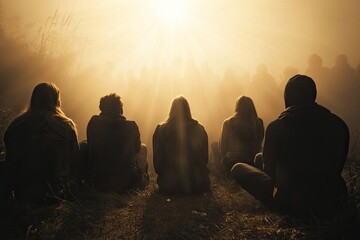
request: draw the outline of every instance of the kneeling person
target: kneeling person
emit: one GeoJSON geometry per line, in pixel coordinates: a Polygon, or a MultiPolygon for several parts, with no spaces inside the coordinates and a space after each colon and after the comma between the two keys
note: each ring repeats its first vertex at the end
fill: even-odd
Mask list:
{"type": "Polygon", "coordinates": [[[92,117],[87,126],[88,155],[87,164],[87,173],[89,180],[93,183],[96,188],[102,191],[109,191],[121,193],[132,188],[142,186],[148,182],[148,177],[147,150],[145,145],[141,143],[139,129],[136,122],[127,120],[123,115],[123,105],[119,96],[115,94],[110,94],[100,99],[100,106],[101,113],[92,117]]]}

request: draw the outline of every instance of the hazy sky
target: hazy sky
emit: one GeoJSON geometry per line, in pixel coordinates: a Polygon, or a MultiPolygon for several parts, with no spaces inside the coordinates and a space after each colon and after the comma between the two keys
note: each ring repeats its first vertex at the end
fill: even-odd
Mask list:
{"type": "Polygon", "coordinates": [[[248,0],[193,0],[185,15],[186,20],[176,25],[168,25],[164,19],[158,19],[152,5],[159,0],[56,0],[2,0],[2,20],[6,31],[10,34],[26,36],[31,43],[40,28],[44,26],[48,17],[53,15],[58,7],[60,17],[71,15],[72,24],[77,26],[75,40],[71,43],[74,47],[83,48],[84,64],[97,64],[110,62],[121,68],[138,69],[143,65],[149,66],[167,64],[176,56],[187,58],[191,57],[198,63],[208,62],[213,68],[220,70],[228,66],[234,66],[253,72],[258,63],[265,62],[277,78],[282,68],[289,65],[295,66],[302,70],[306,67],[307,57],[313,53],[317,53],[324,58],[324,64],[331,66],[337,54],[346,53],[352,66],[360,62],[360,33],[358,24],[360,23],[360,0],[248,0]]]}
{"type": "MultiPolygon", "coordinates": [[[[184,94],[189,98],[194,114],[207,128],[210,137],[217,138],[223,119],[229,116],[233,110],[234,98],[241,94],[239,89],[234,89],[234,95],[227,99],[226,107],[217,105],[225,102],[216,95],[217,82],[229,66],[240,72],[254,73],[258,63],[266,63],[271,74],[279,81],[284,67],[291,66],[298,68],[301,72],[305,71],[309,55],[316,53],[323,57],[324,64],[332,67],[337,54],[347,54],[350,62],[354,67],[360,63],[360,0],[118,0],[0,0],[0,22],[7,35],[25,42],[33,51],[39,51],[41,44],[41,36],[45,36],[46,50],[54,54],[69,50],[73,53],[71,58],[64,58],[67,64],[57,65],[59,71],[50,76],[46,69],[39,73],[22,76],[29,81],[52,81],[57,78],[64,97],[64,107],[69,116],[78,124],[80,140],[85,137],[86,124],[92,115],[98,113],[98,101],[100,97],[114,91],[123,96],[126,116],[137,121],[147,144],[151,143],[151,137],[156,124],[167,116],[171,99],[178,94],[184,94]],[[143,67],[161,66],[164,74],[175,57],[194,60],[199,66],[206,62],[217,74],[213,81],[188,77],[181,80],[183,88],[175,88],[179,85],[173,77],[154,79],[150,79],[152,90],[139,88],[130,81],[122,82],[123,76],[129,76],[127,70],[139,70],[143,67]],[[80,75],[72,78],[68,66],[81,68],[80,75]],[[143,102],[138,100],[144,98],[144,91],[154,94],[143,102]],[[84,94],[74,94],[73,89],[83,89],[84,94]],[[216,110],[226,108],[227,112],[220,116],[216,110]],[[142,112],[142,104],[146,104],[147,114],[142,112]]],[[[257,108],[261,116],[269,120],[279,113],[261,101],[257,108]]],[[[39,69],[33,66],[38,63],[28,63],[26,69],[39,69]]],[[[273,93],[280,100],[282,93],[273,93]]],[[[49,61],[51,67],[55,62],[49,61]]],[[[31,93],[30,87],[26,92],[31,93]]]]}

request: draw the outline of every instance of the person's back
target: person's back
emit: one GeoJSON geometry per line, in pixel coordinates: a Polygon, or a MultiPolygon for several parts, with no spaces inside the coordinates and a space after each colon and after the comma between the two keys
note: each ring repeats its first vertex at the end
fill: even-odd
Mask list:
{"type": "Polygon", "coordinates": [[[107,190],[106,188],[119,190],[129,188],[132,183],[135,172],[135,167],[133,159],[134,154],[140,150],[139,131],[135,122],[129,121],[122,117],[114,117],[103,115],[98,116],[93,116],[88,125],[87,132],[89,148],[89,164],[88,169],[90,178],[100,189],[107,190]]]}
{"type": "Polygon", "coordinates": [[[224,124],[228,130],[228,134],[229,142],[226,150],[224,150],[224,153],[229,152],[240,152],[243,150],[245,150],[255,154],[261,150],[261,143],[264,129],[263,126],[263,122],[259,117],[256,123],[258,130],[258,134],[252,134],[248,133],[248,126],[244,123],[242,123],[238,116],[233,116],[225,120],[224,124]]]}
{"type": "Polygon", "coordinates": [[[91,182],[100,190],[105,191],[123,192],[137,185],[141,179],[140,167],[135,158],[141,147],[140,136],[139,130],[137,124],[133,121],[129,121],[122,115],[122,111],[117,113],[114,111],[107,111],[106,107],[101,105],[108,100],[121,104],[119,96],[111,94],[101,99],[100,106],[103,107],[101,114],[93,116],[89,122],[87,129],[87,137],[89,153],[89,157],[87,165],[88,176],[91,182]]]}
{"type": "Polygon", "coordinates": [[[349,140],[349,132],[345,123],[338,117],[325,108],[315,103],[316,90],[315,85],[310,78],[297,75],[288,82],[285,91],[286,104],[288,108],[282,113],[278,119],[269,124],[266,135],[264,149],[264,159],[265,169],[275,180],[277,188],[276,199],[277,204],[287,212],[295,212],[310,211],[317,215],[326,215],[336,210],[346,198],[347,192],[345,184],[341,174],[347,155],[349,140]]]}
{"type": "Polygon", "coordinates": [[[345,183],[341,176],[341,172],[346,159],[349,135],[346,124],[339,118],[326,109],[316,104],[306,106],[294,106],[289,108],[276,120],[269,125],[267,131],[267,137],[264,151],[265,171],[271,172],[273,167],[277,188],[276,199],[277,203],[286,212],[300,212],[310,210],[316,215],[325,215],[329,209],[335,209],[347,196],[345,183]],[[268,155],[276,154],[273,158],[275,163],[269,163],[268,155]]]}
{"type": "MultiPolygon", "coordinates": [[[[178,119],[171,120],[157,126],[153,137],[154,159],[154,167],[158,177],[157,181],[160,191],[168,193],[178,194],[187,194],[204,192],[209,191],[210,186],[209,177],[209,172],[207,167],[208,157],[208,139],[207,134],[202,125],[190,117],[186,117],[180,120],[178,119]]],[[[173,101],[179,103],[184,101],[188,102],[182,97],[178,97],[173,101]]]]}
{"type": "MultiPolygon", "coordinates": [[[[6,147],[6,160],[9,166],[10,189],[15,192],[16,199],[39,203],[43,202],[47,195],[56,195],[63,190],[60,189],[62,178],[68,178],[74,169],[69,169],[77,165],[79,151],[75,127],[71,120],[59,114],[43,111],[36,108],[33,103],[29,110],[14,120],[10,125],[5,133],[4,140],[6,147]]],[[[39,84],[34,91],[32,99],[35,99],[39,88],[57,90],[55,86],[50,84],[39,84]]]]}
{"type": "Polygon", "coordinates": [[[252,164],[255,156],[261,150],[261,146],[264,135],[264,128],[262,119],[258,118],[254,104],[251,98],[244,96],[242,96],[237,99],[235,107],[235,114],[231,117],[225,120],[222,127],[222,131],[219,145],[223,164],[230,170],[235,163],[242,162],[252,164]]]}

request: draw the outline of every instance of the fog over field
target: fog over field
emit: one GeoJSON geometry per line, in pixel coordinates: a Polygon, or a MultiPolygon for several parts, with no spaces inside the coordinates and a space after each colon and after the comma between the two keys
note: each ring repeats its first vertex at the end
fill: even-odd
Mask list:
{"type": "MultiPolygon", "coordinates": [[[[356,239],[360,239],[360,31],[360,0],[0,0],[0,239],[356,239]],[[274,179],[241,170],[247,165],[236,164],[232,174],[225,170],[224,158],[210,144],[219,139],[223,121],[234,114],[236,99],[243,94],[252,98],[258,114],[266,127],[284,111],[284,89],[288,80],[296,74],[306,74],[315,80],[317,87],[317,102],[342,118],[350,128],[350,142],[345,164],[346,133],[337,129],[326,135],[323,125],[318,132],[312,126],[311,118],[306,117],[306,126],[299,121],[300,130],[285,140],[267,135],[268,152],[274,149],[275,141],[285,153],[283,159],[294,153],[295,157],[282,162],[280,151],[265,156],[263,167],[274,179]],[[122,194],[98,191],[95,180],[104,178],[103,190],[119,185],[147,179],[147,174],[139,174],[140,166],[145,167],[144,147],[125,167],[124,161],[115,162],[111,151],[99,151],[99,164],[84,159],[89,153],[82,143],[82,154],[78,154],[74,134],[64,140],[61,129],[52,136],[53,126],[60,126],[49,121],[50,131],[33,134],[35,128],[23,123],[19,131],[9,130],[6,149],[3,137],[13,119],[27,109],[34,86],[42,82],[52,82],[60,89],[62,107],[66,115],[75,122],[79,141],[85,140],[87,125],[91,117],[99,113],[99,98],[112,93],[120,94],[124,106],[124,116],[138,124],[142,142],[147,144],[150,182],[143,188],[131,189],[122,194]],[[173,162],[157,164],[163,168],[155,174],[152,153],[152,139],[156,126],[168,117],[172,100],[182,94],[189,102],[193,118],[203,125],[208,135],[210,151],[206,158],[206,143],[199,145],[200,137],[183,141],[190,134],[179,131],[164,149],[176,157],[173,162]],[[169,187],[174,183],[188,187],[209,173],[210,192],[188,196],[161,193],[161,173],[169,173],[169,187]],[[286,194],[281,194],[280,187],[289,190],[289,210],[293,210],[291,204],[304,205],[311,215],[308,220],[292,216],[291,212],[277,212],[279,204],[270,197],[277,192],[280,200],[286,199],[286,194]],[[22,196],[39,195],[40,187],[51,189],[41,202],[44,206],[23,201],[22,196]],[[323,219],[316,214],[330,206],[340,203],[336,216],[323,219]],[[335,139],[339,148],[333,147],[333,141],[323,141],[325,135],[335,139]],[[193,153],[194,143],[202,154],[193,153]],[[31,145],[23,136],[31,134],[31,145]],[[122,176],[135,175],[123,182],[122,176]],[[256,200],[262,194],[265,204],[256,200]],[[251,196],[250,187],[259,193],[251,196]],[[345,182],[349,197],[345,196],[345,182]],[[276,156],[272,165],[271,155],[276,156]]],[[[251,141],[252,151],[236,139],[236,152],[228,151],[231,160],[258,152],[261,140],[251,141]]],[[[101,140],[101,145],[114,146],[120,151],[126,149],[101,140]]],[[[262,130],[252,120],[251,129],[262,130]]],[[[323,110],[316,109],[320,116],[313,122],[317,125],[323,110]]],[[[329,119],[324,126],[333,126],[329,119]]],[[[286,131],[291,131],[292,126],[286,125],[286,131]]]]}
{"type": "Polygon", "coordinates": [[[172,99],[181,93],[189,100],[194,118],[198,119],[205,127],[211,140],[218,139],[222,121],[233,113],[235,100],[239,95],[248,95],[254,99],[259,115],[267,123],[278,116],[284,107],[282,96],[285,82],[293,74],[307,72],[309,55],[316,54],[322,58],[322,65],[329,68],[329,74],[321,80],[316,73],[312,76],[318,84],[319,102],[342,116],[353,129],[357,127],[359,118],[357,112],[359,108],[360,72],[359,66],[360,58],[360,1],[354,0],[311,1],[283,0],[264,1],[213,0],[175,1],[147,0],[61,0],[16,0],[6,1],[2,0],[0,14],[0,65],[1,107],[15,107],[17,111],[25,108],[34,85],[39,82],[48,81],[56,83],[61,90],[64,110],[78,125],[79,140],[86,139],[85,128],[91,116],[98,113],[98,102],[101,97],[114,91],[123,97],[125,116],[139,124],[143,142],[151,146],[151,138],[157,123],[166,119],[172,99]],[[349,75],[333,68],[339,54],[345,54],[353,72],[349,75]]]}

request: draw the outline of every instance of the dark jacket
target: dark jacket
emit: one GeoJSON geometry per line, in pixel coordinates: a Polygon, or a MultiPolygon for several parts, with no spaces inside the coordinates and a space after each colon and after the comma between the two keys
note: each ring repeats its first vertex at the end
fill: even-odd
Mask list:
{"type": "Polygon", "coordinates": [[[158,175],[157,181],[160,191],[168,193],[190,194],[208,191],[210,187],[209,176],[209,172],[207,167],[208,157],[208,136],[203,126],[193,119],[187,119],[180,124],[170,123],[165,123],[158,125],[153,136],[153,161],[155,170],[158,175]]]}
{"type": "Polygon", "coordinates": [[[349,141],[349,132],[347,126],[340,118],[333,114],[327,109],[315,103],[302,105],[294,105],[288,108],[275,120],[267,127],[263,154],[264,160],[265,170],[274,180],[277,191],[275,196],[275,200],[278,207],[285,212],[299,214],[311,213],[319,216],[330,215],[340,208],[341,204],[347,197],[347,189],[341,174],[347,156],[349,141]]]}
{"type": "Polygon", "coordinates": [[[128,121],[125,117],[118,115],[106,114],[94,115],[89,122],[87,128],[87,139],[89,147],[88,174],[91,182],[99,189],[103,191],[107,191],[122,192],[131,188],[136,184],[136,175],[137,171],[134,157],[135,153],[139,152],[141,144],[139,130],[137,124],[133,121],[128,121]]]}
{"type": "Polygon", "coordinates": [[[14,120],[7,129],[4,138],[6,149],[6,161],[8,161],[10,170],[10,186],[14,191],[17,199],[35,202],[42,201],[46,194],[56,194],[60,178],[67,177],[71,174],[72,167],[76,165],[79,160],[79,149],[75,129],[71,121],[67,120],[55,115],[46,115],[35,112],[27,112],[14,120]]]}
{"type": "Polygon", "coordinates": [[[233,165],[240,162],[247,163],[253,165],[254,158],[256,154],[260,152],[261,148],[261,144],[264,137],[264,127],[262,119],[258,118],[256,124],[256,132],[254,133],[239,117],[235,115],[225,120],[223,124],[220,142],[220,149],[223,156],[223,164],[231,169],[233,165]]]}

